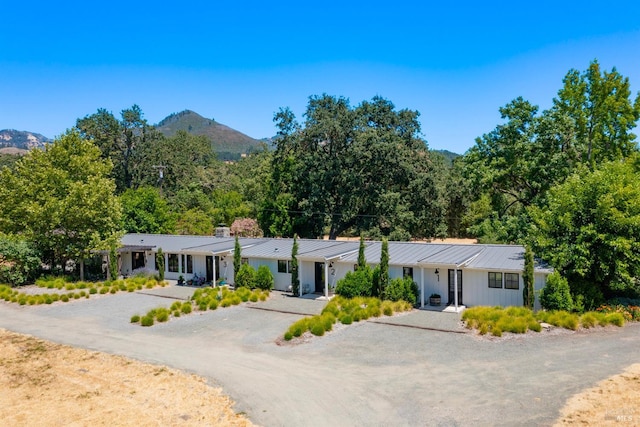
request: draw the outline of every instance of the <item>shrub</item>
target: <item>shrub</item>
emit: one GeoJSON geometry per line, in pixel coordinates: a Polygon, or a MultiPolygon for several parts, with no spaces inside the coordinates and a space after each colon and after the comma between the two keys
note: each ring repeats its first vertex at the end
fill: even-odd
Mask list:
{"type": "Polygon", "coordinates": [[[349,314],[343,313],[342,313],[339,318],[339,319],[342,324],[347,325],[352,324],[353,320],[351,316],[349,314]]]}
{"type": "Polygon", "coordinates": [[[265,290],[269,290],[273,289],[274,284],[274,280],[273,275],[269,267],[265,265],[261,265],[258,269],[255,275],[255,285],[258,289],[265,290]]]}
{"type": "Polygon", "coordinates": [[[148,327],[153,326],[154,322],[154,317],[152,316],[146,315],[141,318],[141,326],[146,327],[148,327]]]}
{"type": "Polygon", "coordinates": [[[247,302],[252,292],[247,288],[243,287],[240,287],[235,290],[235,294],[243,301],[241,302],[247,302]]]}
{"type": "Polygon", "coordinates": [[[392,316],[394,311],[393,310],[393,303],[389,301],[383,301],[382,305],[381,306],[382,311],[385,316],[392,316]]]}
{"type": "Polygon", "coordinates": [[[253,302],[257,302],[259,298],[258,296],[259,295],[254,292],[252,292],[249,298],[249,301],[253,302]]]}
{"type": "Polygon", "coordinates": [[[69,300],[69,296],[67,294],[63,294],[60,298],[61,301],[64,302],[68,302],[69,300]]]}
{"type": "Polygon", "coordinates": [[[290,341],[293,337],[292,333],[288,331],[284,334],[284,338],[286,341],[290,341]]]}
{"type": "Polygon", "coordinates": [[[97,289],[94,287],[90,287],[89,290],[89,294],[91,294],[92,295],[97,293],[97,289]]]}
{"type": "Polygon", "coordinates": [[[140,322],[140,315],[136,315],[138,314],[134,315],[133,315],[130,320],[131,323],[136,323],[140,322]]]}
{"type": "Polygon", "coordinates": [[[247,264],[242,264],[239,271],[235,277],[235,283],[237,287],[253,288],[255,283],[256,273],[255,269],[251,265],[247,264]]]}
{"type": "Polygon", "coordinates": [[[162,310],[156,314],[156,318],[158,322],[164,322],[168,321],[169,317],[169,312],[165,309],[166,310],[162,310]]]}
{"type": "Polygon", "coordinates": [[[297,321],[292,325],[290,326],[289,331],[290,332],[291,332],[294,337],[298,337],[308,330],[308,322],[307,318],[304,318],[297,321]]]}
{"type": "Polygon", "coordinates": [[[606,314],[604,320],[605,320],[607,324],[612,324],[620,327],[624,325],[625,321],[624,316],[620,313],[615,312],[617,313],[612,313],[606,314]]]}
{"type": "Polygon", "coordinates": [[[213,299],[209,302],[208,309],[211,310],[216,310],[218,307],[218,301],[214,299],[213,299]]]}
{"type": "Polygon", "coordinates": [[[174,312],[173,310],[173,316],[175,317],[179,317],[181,316],[181,312],[179,310],[175,310],[174,312]]]}
{"type": "Polygon", "coordinates": [[[351,271],[347,272],[344,278],[338,280],[335,291],[337,294],[347,298],[353,298],[359,296],[371,296],[373,288],[373,277],[371,268],[368,265],[353,272],[351,271]]]}
{"type": "Polygon", "coordinates": [[[383,299],[393,301],[398,301],[403,300],[413,305],[416,303],[418,295],[418,288],[416,283],[409,277],[407,276],[403,278],[396,278],[390,281],[388,285],[385,288],[383,294],[383,299]]]}
{"type": "Polygon", "coordinates": [[[313,335],[318,336],[323,336],[325,332],[325,330],[324,326],[322,322],[315,322],[310,326],[310,331],[313,335]]]}
{"type": "Polygon", "coordinates": [[[181,309],[182,313],[187,314],[191,313],[192,311],[192,306],[190,302],[186,302],[182,304],[181,309]]]}
{"type": "Polygon", "coordinates": [[[550,310],[560,310],[571,311],[573,308],[573,301],[570,293],[570,289],[566,278],[564,278],[556,271],[547,277],[546,285],[542,290],[540,294],[540,302],[543,308],[550,310]]]}
{"type": "Polygon", "coordinates": [[[103,295],[107,293],[109,290],[109,288],[105,286],[104,286],[100,289],[99,294],[103,295]]]}

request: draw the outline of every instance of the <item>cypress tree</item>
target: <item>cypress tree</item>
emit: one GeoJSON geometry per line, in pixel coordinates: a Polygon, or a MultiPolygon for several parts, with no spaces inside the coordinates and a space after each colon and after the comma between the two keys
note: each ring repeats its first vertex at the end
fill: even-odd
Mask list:
{"type": "Polygon", "coordinates": [[[240,245],[238,236],[236,234],[235,238],[234,253],[233,257],[234,275],[237,275],[240,270],[241,266],[241,247],[240,245]]]}
{"type": "Polygon", "coordinates": [[[380,272],[379,275],[379,288],[378,295],[384,295],[384,292],[389,282],[389,263],[388,240],[385,238],[383,238],[382,242],[380,263],[379,268],[380,272]]]}
{"type": "Polygon", "coordinates": [[[361,234],[360,238],[360,242],[358,258],[358,269],[362,269],[367,266],[365,255],[365,247],[364,238],[361,234]]]}
{"type": "Polygon", "coordinates": [[[298,251],[297,234],[294,234],[294,238],[291,256],[291,281],[292,291],[294,295],[299,295],[300,285],[298,268],[298,264],[297,255],[298,251]]]}
{"type": "Polygon", "coordinates": [[[523,300],[524,306],[528,308],[533,309],[535,300],[534,289],[534,258],[533,253],[530,247],[526,245],[525,252],[525,259],[523,279],[524,284],[523,291],[523,300]]]}
{"type": "Polygon", "coordinates": [[[158,270],[158,275],[159,281],[164,281],[165,273],[165,262],[164,255],[162,249],[163,248],[158,248],[158,250],[156,254],[156,263],[158,270]]]}

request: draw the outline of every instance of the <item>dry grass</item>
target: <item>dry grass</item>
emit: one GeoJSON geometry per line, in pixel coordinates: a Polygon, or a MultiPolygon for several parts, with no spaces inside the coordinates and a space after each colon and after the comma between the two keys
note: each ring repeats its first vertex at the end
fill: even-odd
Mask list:
{"type": "Polygon", "coordinates": [[[221,389],[208,386],[205,379],[165,367],[138,362],[122,357],[68,347],[0,329],[0,417],[3,425],[20,426],[188,426],[252,426],[251,421],[233,411],[233,402],[223,394],[221,389]]]}
{"type": "Polygon", "coordinates": [[[640,364],[633,364],[621,374],[616,375],[600,382],[596,386],[570,398],[561,412],[561,417],[554,426],[605,426],[609,425],[640,426],[640,364]]]}

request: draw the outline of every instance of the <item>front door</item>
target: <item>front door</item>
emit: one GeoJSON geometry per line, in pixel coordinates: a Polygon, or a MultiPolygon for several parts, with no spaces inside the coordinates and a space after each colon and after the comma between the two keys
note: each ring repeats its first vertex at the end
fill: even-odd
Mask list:
{"type": "Polygon", "coordinates": [[[212,256],[206,256],[206,281],[208,282],[212,282],[213,280],[213,269],[214,257],[212,256]]]}
{"type": "MultiPolygon", "coordinates": [[[[455,304],[454,287],[454,270],[449,268],[448,273],[448,290],[449,288],[448,304],[455,304]]],[[[462,270],[457,270],[458,297],[458,305],[463,305],[462,292],[463,288],[462,283],[462,270]]]]}
{"type": "Polygon", "coordinates": [[[315,293],[324,293],[325,283],[325,270],[324,268],[325,264],[321,262],[315,262],[315,293]]]}

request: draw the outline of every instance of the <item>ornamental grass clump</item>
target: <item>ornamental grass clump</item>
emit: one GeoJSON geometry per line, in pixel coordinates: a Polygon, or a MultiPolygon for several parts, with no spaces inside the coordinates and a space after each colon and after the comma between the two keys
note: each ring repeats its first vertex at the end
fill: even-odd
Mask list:
{"type": "Polygon", "coordinates": [[[141,326],[145,327],[149,327],[154,325],[154,317],[152,316],[146,315],[141,318],[141,326]]]}
{"type": "Polygon", "coordinates": [[[480,335],[484,335],[490,332],[495,336],[502,336],[502,332],[509,332],[519,334],[526,333],[528,329],[537,332],[541,332],[541,326],[531,310],[525,307],[506,307],[508,308],[479,306],[470,308],[464,311],[462,315],[462,319],[465,323],[466,328],[471,329],[477,329],[480,335]]]}
{"type": "Polygon", "coordinates": [[[134,315],[133,315],[130,320],[130,323],[136,323],[140,322],[140,315],[136,315],[138,314],[134,315]]]}

